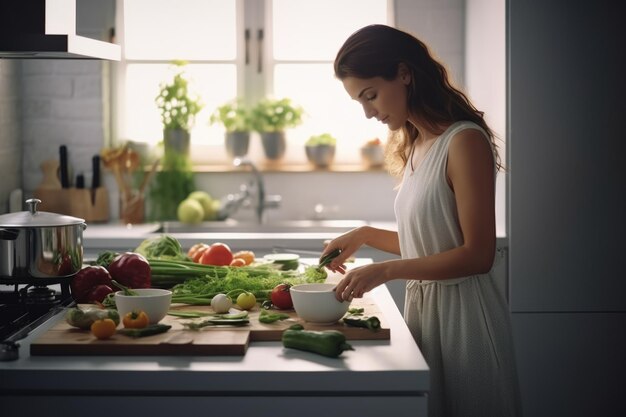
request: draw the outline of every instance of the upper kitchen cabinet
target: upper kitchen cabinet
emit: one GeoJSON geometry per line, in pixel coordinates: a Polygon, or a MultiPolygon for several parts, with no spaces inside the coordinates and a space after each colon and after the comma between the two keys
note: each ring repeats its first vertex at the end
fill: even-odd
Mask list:
{"type": "MultiPolygon", "coordinates": [[[[0,58],[37,59],[98,59],[119,61],[121,56],[121,46],[109,42],[98,40],[102,36],[90,37],[77,34],[77,13],[76,0],[32,0],[28,1],[0,0],[0,58]]],[[[98,3],[92,0],[82,2],[87,3],[101,9],[111,3],[111,0],[98,3]]]]}
{"type": "Polygon", "coordinates": [[[554,311],[626,311],[626,283],[622,264],[625,233],[624,164],[622,115],[625,86],[623,71],[624,54],[621,3],[609,0],[593,2],[575,1],[509,0],[507,12],[508,41],[507,50],[508,82],[509,212],[511,308],[513,312],[554,311]]]}

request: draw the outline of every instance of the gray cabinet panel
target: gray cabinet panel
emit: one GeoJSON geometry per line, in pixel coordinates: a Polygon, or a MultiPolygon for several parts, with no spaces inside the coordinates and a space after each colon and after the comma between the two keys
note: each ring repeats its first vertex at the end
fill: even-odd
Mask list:
{"type": "Polygon", "coordinates": [[[626,362],[623,357],[626,350],[626,313],[589,313],[577,314],[555,313],[513,313],[512,318],[517,361],[525,416],[539,417],[570,416],[626,416],[626,402],[622,399],[626,388],[626,362]]]}
{"type": "Polygon", "coordinates": [[[626,276],[622,262],[625,232],[624,161],[623,117],[625,84],[620,60],[624,61],[623,35],[619,25],[621,3],[604,0],[592,2],[561,0],[547,2],[540,0],[509,0],[507,6],[508,128],[509,208],[509,266],[512,311],[626,311],[626,276]]]}

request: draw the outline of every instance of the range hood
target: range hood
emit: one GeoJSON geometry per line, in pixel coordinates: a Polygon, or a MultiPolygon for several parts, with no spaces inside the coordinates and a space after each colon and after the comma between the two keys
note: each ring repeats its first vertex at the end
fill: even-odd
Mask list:
{"type": "Polygon", "coordinates": [[[98,59],[119,61],[121,57],[121,49],[119,45],[76,35],[76,0],[0,0],[0,59],[5,58],[25,59],[29,58],[76,59],[98,59]]]}

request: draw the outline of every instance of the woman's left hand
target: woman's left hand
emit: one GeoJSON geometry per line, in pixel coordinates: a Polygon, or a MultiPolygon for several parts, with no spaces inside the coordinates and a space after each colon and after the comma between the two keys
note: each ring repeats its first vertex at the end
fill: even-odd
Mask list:
{"type": "Polygon", "coordinates": [[[362,298],[365,293],[386,282],[386,273],[387,269],[384,263],[375,263],[359,267],[349,270],[345,277],[338,283],[335,289],[336,297],[339,301],[352,301],[353,298],[362,298]]]}

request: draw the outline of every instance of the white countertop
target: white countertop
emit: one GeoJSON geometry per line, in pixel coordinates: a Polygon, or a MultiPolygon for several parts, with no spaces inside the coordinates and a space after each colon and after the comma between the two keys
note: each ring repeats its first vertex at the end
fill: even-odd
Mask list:
{"type": "Polygon", "coordinates": [[[0,391],[5,395],[22,394],[32,392],[54,395],[104,393],[124,392],[130,395],[142,395],[147,392],[160,393],[165,396],[187,395],[191,392],[204,395],[213,395],[218,392],[228,395],[242,395],[246,393],[273,392],[323,396],[328,394],[337,395],[393,395],[422,396],[429,388],[429,370],[424,359],[385,286],[381,286],[369,294],[378,304],[391,329],[391,340],[349,341],[356,350],[346,352],[338,359],[328,358],[310,353],[283,348],[281,342],[251,342],[245,356],[160,357],[52,356],[29,356],[30,342],[64,317],[57,315],[20,342],[20,358],[12,362],[0,362],[0,391]]]}

